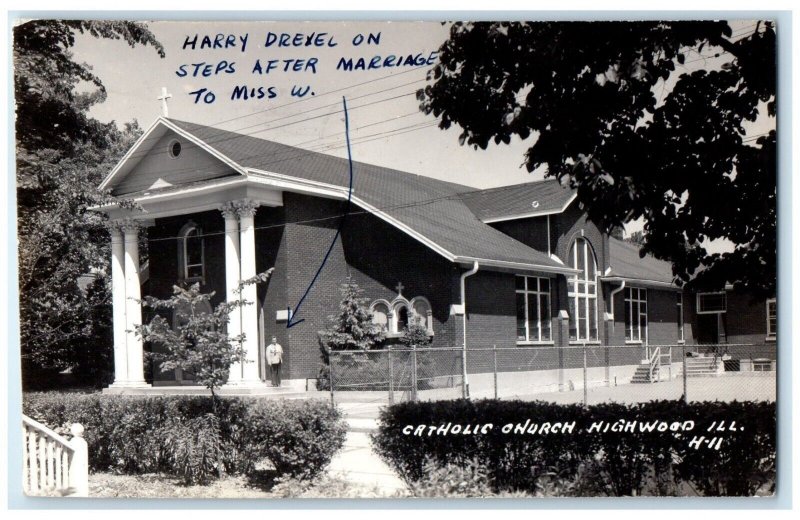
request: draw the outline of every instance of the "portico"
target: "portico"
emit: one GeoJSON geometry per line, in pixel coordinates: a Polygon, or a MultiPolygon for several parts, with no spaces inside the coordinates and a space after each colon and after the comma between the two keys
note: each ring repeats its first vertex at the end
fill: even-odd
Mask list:
{"type": "MultiPolygon", "coordinates": [[[[191,196],[186,197],[177,192],[168,201],[162,198],[155,202],[149,201],[146,196],[135,198],[139,210],[126,209],[117,204],[100,208],[112,217],[109,223],[112,246],[111,268],[114,333],[114,355],[115,379],[108,391],[114,393],[127,393],[132,390],[150,388],[144,377],[144,344],[134,331],[135,325],[143,323],[141,301],[142,272],[139,256],[139,236],[159,218],[171,216],[189,216],[201,210],[208,210],[207,203],[201,206],[193,205],[191,196]]],[[[254,284],[240,286],[240,282],[256,276],[256,253],[254,216],[260,206],[279,206],[281,202],[280,192],[260,188],[255,190],[237,189],[215,191],[217,199],[231,198],[215,204],[220,218],[224,220],[224,240],[225,300],[231,302],[242,300],[249,303],[236,307],[231,314],[228,329],[229,336],[245,335],[243,346],[246,352],[246,362],[232,365],[227,386],[229,391],[247,393],[252,390],[264,387],[259,374],[259,326],[256,289],[254,284]]],[[[193,254],[187,247],[201,247],[199,270],[207,260],[203,255],[214,256],[214,251],[203,251],[203,234],[199,236],[199,246],[187,246],[186,237],[175,237],[187,264],[179,266],[179,272],[186,276],[174,275],[175,283],[194,281],[196,273],[188,272],[185,268],[193,254]]]]}
{"type": "Polygon", "coordinates": [[[106,391],[112,393],[139,393],[151,391],[169,391],[169,387],[188,383],[175,376],[174,381],[153,378],[153,383],[146,381],[145,345],[134,331],[136,325],[143,324],[142,285],[155,275],[164,286],[201,282],[205,290],[214,291],[228,302],[243,300],[249,304],[237,306],[230,316],[227,333],[231,336],[244,335],[245,362],[232,365],[223,393],[257,393],[266,388],[259,374],[259,322],[256,285],[245,285],[239,290],[240,282],[256,276],[255,216],[259,207],[277,207],[283,204],[282,191],[274,186],[253,182],[245,171],[192,138],[179,135],[165,124],[148,131],[99,187],[110,190],[114,198],[107,204],[92,209],[108,215],[111,244],[111,265],[114,353],[114,381],[106,391]],[[140,257],[139,244],[148,229],[163,221],[186,221],[182,231],[175,231],[159,240],[170,240],[178,257],[171,263],[178,268],[167,272],[160,266],[144,270],[140,257]],[[212,236],[224,234],[224,276],[214,277],[213,284],[209,283],[208,265],[222,265],[223,247],[212,248],[205,246],[212,236]],[[199,214],[215,222],[211,231],[193,221],[199,214]],[[175,167],[180,156],[180,168],[175,167]]]}

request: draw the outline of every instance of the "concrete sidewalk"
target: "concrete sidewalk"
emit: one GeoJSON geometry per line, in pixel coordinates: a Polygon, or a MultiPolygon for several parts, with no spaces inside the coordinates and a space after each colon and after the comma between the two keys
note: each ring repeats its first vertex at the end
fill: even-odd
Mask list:
{"type": "Polygon", "coordinates": [[[339,405],[344,413],[349,427],[343,449],[334,457],[329,468],[329,473],[333,476],[339,476],[352,483],[370,487],[377,487],[381,492],[390,493],[406,489],[404,482],[375,454],[370,445],[369,434],[377,429],[377,418],[379,405],[371,403],[344,403],[339,405]]]}

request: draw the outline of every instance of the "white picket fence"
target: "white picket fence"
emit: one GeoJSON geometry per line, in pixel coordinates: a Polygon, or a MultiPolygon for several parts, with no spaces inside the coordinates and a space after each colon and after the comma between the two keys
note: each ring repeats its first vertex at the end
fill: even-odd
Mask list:
{"type": "Polygon", "coordinates": [[[86,441],[83,437],[84,427],[77,422],[71,426],[72,439],[68,440],[35,420],[23,415],[22,420],[23,446],[23,488],[26,494],[36,496],[47,495],[81,497],[88,497],[88,450],[86,441]]]}

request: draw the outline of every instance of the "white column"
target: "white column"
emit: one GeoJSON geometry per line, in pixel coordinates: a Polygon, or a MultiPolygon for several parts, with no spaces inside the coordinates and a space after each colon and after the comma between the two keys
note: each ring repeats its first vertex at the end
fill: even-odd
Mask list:
{"type": "Polygon", "coordinates": [[[113,386],[125,386],[128,381],[127,359],[126,308],[124,261],[124,247],[123,236],[118,224],[113,224],[110,228],[112,256],[111,263],[112,286],[113,324],[114,362],[115,376],[113,386]]]}
{"type": "Polygon", "coordinates": [[[127,221],[123,227],[124,237],[125,256],[124,269],[125,273],[126,319],[126,325],[128,373],[128,386],[147,386],[144,379],[143,341],[134,333],[135,325],[142,325],[142,316],[140,300],[141,296],[140,283],[138,238],[140,226],[136,221],[127,221]]]}
{"type": "MultiPolygon", "coordinates": [[[[235,209],[231,204],[227,204],[221,209],[225,224],[225,259],[226,281],[226,298],[229,303],[241,300],[237,290],[240,278],[239,230],[238,217],[235,209]]],[[[237,307],[230,314],[227,329],[229,337],[238,336],[241,332],[241,307],[237,307]]],[[[234,363],[230,368],[227,385],[237,385],[241,383],[243,372],[242,363],[234,363]]]]}
{"type": "MultiPolygon", "coordinates": [[[[255,284],[251,284],[244,287],[241,293],[242,300],[247,303],[241,307],[241,317],[242,331],[245,335],[244,347],[246,354],[246,361],[243,365],[242,384],[249,385],[260,384],[258,357],[258,340],[257,292],[255,284]]],[[[237,210],[240,220],[240,273],[242,281],[256,276],[254,215],[256,211],[257,203],[245,200],[237,203],[237,210]]]]}

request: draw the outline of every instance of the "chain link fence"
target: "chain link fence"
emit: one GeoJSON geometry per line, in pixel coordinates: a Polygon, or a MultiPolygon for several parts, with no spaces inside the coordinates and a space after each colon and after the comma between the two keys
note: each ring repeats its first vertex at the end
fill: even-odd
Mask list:
{"type": "Polygon", "coordinates": [[[509,348],[451,348],[391,349],[364,351],[334,351],[330,357],[330,394],[333,402],[366,402],[391,404],[404,401],[468,398],[486,398],[540,400],[560,403],[643,402],[662,399],[691,401],[776,400],[776,344],[654,345],[603,346],[587,344],[564,347],[542,346],[524,346],[509,348]]]}

